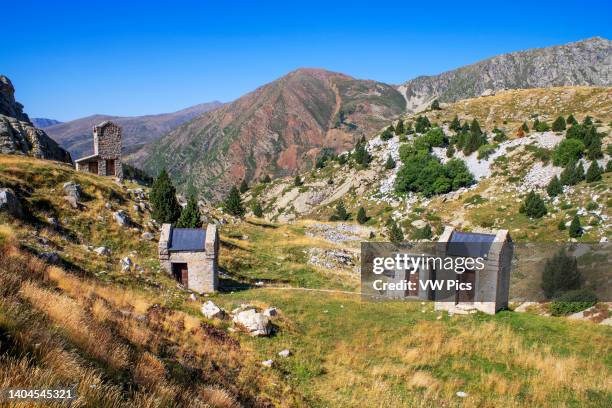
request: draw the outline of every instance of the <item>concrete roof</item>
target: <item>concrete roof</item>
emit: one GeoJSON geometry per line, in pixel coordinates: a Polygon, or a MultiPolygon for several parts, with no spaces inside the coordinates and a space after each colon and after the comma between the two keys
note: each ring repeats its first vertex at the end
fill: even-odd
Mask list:
{"type": "Polygon", "coordinates": [[[96,154],[92,155],[80,158],[74,161],[77,162],[88,161],[97,158],[99,158],[99,154],[96,154]]]}

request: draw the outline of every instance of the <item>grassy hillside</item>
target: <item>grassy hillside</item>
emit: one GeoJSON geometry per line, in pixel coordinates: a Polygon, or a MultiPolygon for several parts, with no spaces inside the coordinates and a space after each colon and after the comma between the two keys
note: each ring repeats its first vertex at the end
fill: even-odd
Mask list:
{"type": "Polygon", "coordinates": [[[82,403],[92,406],[218,406],[305,406],[312,407],[385,406],[545,407],[572,406],[608,407],[612,401],[612,328],[596,324],[508,311],[492,316],[479,314],[463,316],[434,312],[431,303],[393,301],[378,303],[362,301],[358,294],[358,274],[351,263],[332,265],[320,262],[328,251],[353,254],[375,226],[338,228],[338,224],[306,220],[289,224],[264,222],[256,219],[235,220],[213,210],[209,215],[229,221],[221,226],[221,293],[191,301],[187,292],[158,270],[155,243],[141,238],[143,230],[155,231],[147,211],[135,211],[134,185],[119,185],[110,179],[74,172],[71,168],[50,162],[11,156],[0,156],[0,185],[13,187],[30,214],[26,221],[0,215],[0,386],[51,386],[75,381],[82,403]],[[278,307],[277,334],[268,338],[252,338],[233,330],[231,322],[204,319],[199,306],[208,299],[228,310],[245,303],[261,307],[278,307]],[[80,183],[84,191],[83,208],[73,209],[62,197],[62,184],[68,180],[80,183]],[[122,209],[134,220],[134,228],[121,227],[112,220],[112,212],[122,209]],[[55,249],[61,257],[60,265],[46,265],[35,254],[55,249]],[[141,269],[121,272],[119,259],[129,255],[141,269]],[[111,256],[100,257],[87,248],[102,245],[112,248],[111,256]],[[57,217],[61,229],[50,227],[47,217],[57,217]],[[276,354],[285,348],[293,353],[285,359],[276,354]],[[274,359],[271,369],[260,365],[266,359],[274,359]]]}

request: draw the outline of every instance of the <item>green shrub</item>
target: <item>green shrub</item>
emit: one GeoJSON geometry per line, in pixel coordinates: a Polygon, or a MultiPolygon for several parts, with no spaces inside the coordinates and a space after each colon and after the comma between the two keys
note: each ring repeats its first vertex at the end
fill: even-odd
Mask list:
{"type": "Polygon", "coordinates": [[[487,160],[492,153],[494,153],[497,148],[497,146],[496,145],[488,144],[484,144],[477,149],[478,153],[477,158],[487,160]]]}
{"type": "Polygon", "coordinates": [[[334,214],[330,217],[330,221],[345,221],[349,219],[350,217],[350,213],[348,213],[344,204],[342,200],[341,199],[336,206],[335,210],[335,214],[334,214]]]}
{"type": "Polygon", "coordinates": [[[594,306],[598,300],[596,295],[593,291],[586,289],[580,289],[576,290],[572,290],[564,293],[555,298],[549,305],[549,310],[553,316],[563,316],[579,312],[594,306]]]}
{"type": "MultiPolygon", "coordinates": [[[[392,127],[390,126],[384,130],[381,134],[380,136],[381,140],[385,141],[390,140],[393,136],[393,130],[389,129],[392,127]]],[[[402,123],[401,120],[400,123],[402,123]]]]}
{"type": "Polygon", "coordinates": [[[247,189],[249,188],[247,183],[245,179],[243,179],[240,185],[239,189],[240,193],[244,193],[249,190],[247,189]]]}
{"type": "Polygon", "coordinates": [[[357,220],[359,224],[364,224],[368,221],[369,217],[368,218],[365,210],[364,207],[360,207],[357,214],[357,220]]]}
{"type": "Polygon", "coordinates": [[[415,229],[412,235],[412,238],[417,240],[422,239],[431,239],[431,238],[433,234],[430,226],[428,224],[424,227],[419,229],[415,229]]]}
{"type": "Polygon", "coordinates": [[[431,124],[429,120],[426,116],[418,116],[415,122],[415,132],[418,133],[424,133],[431,128],[431,124]]]}
{"type": "Polygon", "coordinates": [[[558,230],[562,231],[566,229],[567,228],[564,221],[562,219],[558,224],[558,230]]]}
{"type": "Polygon", "coordinates": [[[398,135],[403,135],[405,132],[404,123],[402,119],[399,119],[397,124],[395,128],[395,133],[398,135]]]}
{"type": "Polygon", "coordinates": [[[446,156],[447,158],[451,158],[453,157],[455,153],[455,149],[454,146],[450,145],[449,145],[446,151],[446,156]]]}
{"type": "Polygon", "coordinates": [[[556,132],[560,132],[565,130],[566,128],[566,123],[565,119],[561,116],[560,116],[553,122],[552,126],[552,130],[556,132]]]}
{"type": "Polygon", "coordinates": [[[562,193],[563,191],[563,187],[558,177],[555,175],[551,180],[548,185],[547,188],[547,192],[549,196],[550,197],[554,197],[562,193]]]}
{"type": "Polygon", "coordinates": [[[547,209],[543,200],[538,194],[533,191],[531,191],[527,196],[523,204],[519,207],[519,212],[524,214],[531,218],[540,218],[547,213],[547,209]]]}
{"type": "Polygon", "coordinates": [[[394,219],[390,218],[387,222],[387,224],[389,240],[394,243],[400,243],[404,241],[404,237],[403,233],[401,229],[397,224],[394,219]]]}
{"type": "Polygon", "coordinates": [[[493,141],[500,143],[508,139],[508,138],[504,131],[500,129],[496,128],[494,128],[492,132],[494,133],[493,141]]]}
{"type": "Polygon", "coordinates": [[[574,215],[574,216],[570,225],[569,232],[569,236],[572,238],[577,238],[581,236],[582,236],[583,232],[580,221],[578,215],[574,215]]]}
{"type": "Polygon", "coordinates": [[[553,153],[553,163],[558,166],[563,166],[567,165],[570,161],[576,161],[581,158],[584,151],[585,147],[584,143],[580,140],[576,139],[564,139],[555,149],[553,153]]]}
{"type": "Polygon", "coordinates": [[[257,201],[255,201],[252,207],[252,211],[255,217],[262,218],[263,216],[263,210],[259,202],[257,201]]]}
{"type": "Polygon", "coordinates": [[[593,161],[589,167],[586,174],[586,181],[590,183],[591,182],[600,181],[602,178],[602,170],[601,168],[596,161],[593,161]]]}

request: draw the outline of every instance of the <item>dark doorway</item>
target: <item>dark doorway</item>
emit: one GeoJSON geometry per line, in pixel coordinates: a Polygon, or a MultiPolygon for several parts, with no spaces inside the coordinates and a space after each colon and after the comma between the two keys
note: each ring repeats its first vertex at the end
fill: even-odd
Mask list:
{"type": "Polygon", "coordinates": [[[175,279],[176,280],[185,286],[189,285],[188,284],[188,268],[187,263],[172,263],[172,273],[175,279]]]}
{"type": "Polygon", "coordinates": [[[409,289],[406,290],[406,295],[412,297],[418,297],[419,293],[419,271],[418,269],[411,273],[413,271],[407,271],[405,272],[409,274],[408,277],[408,281],[412,283],[411,284],[414,289],[411,290],[409,289]]]}
{"type": "Polygon", "coordinates": [[[109,159],[111,160],[106,160],[106,175],[109,176],[114,176],[115,174],[115,160],[109,159]]]}
{"type": "Polygon", "coordinates": [[[461,284],[471,283],[471,290],[456,290],[456,303],[473,303],[475,296],[475,271],[468,270],[458,276],[458,279],[461,284]]]}
{"type": "Polygon", "coordinates": [[[96,161],[92,161],[94,162],[89,162],[88,167],[89,172],[94,174],[98,174],[98,162],[96,161]]]}

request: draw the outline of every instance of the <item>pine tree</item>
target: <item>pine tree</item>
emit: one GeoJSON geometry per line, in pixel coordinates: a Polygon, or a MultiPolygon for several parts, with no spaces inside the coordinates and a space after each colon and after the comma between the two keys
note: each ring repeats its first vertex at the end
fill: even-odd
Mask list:
{"type": "Polygon", "coordinates": [[[245,179],[243,179],[240,185],[239,189],[240,193],[246,193],[244,192],[248,191],[248,185],[245,179]]]}
{"type": "Polygon", "coordinates": [[[387,128],[382,132],[380,137],[382,141],[386,141],[392,139],[394,134],[393,131],[393,129],[389,129],[392,127],[390,126],[387,128]]]}
{"type": "Polygon", "coordinates": [[[264,217],[263,216],[263,210],[259,202],[257,201],[255,201],[252,207],[252,211],[254,216],[260,218],[264,217]]]}
{"type": "Polygon", "coordinates": [[[476,118],[474,118],[471,123],[470,127],[470,131],[473,135],[480,136],[482,135],[482,131],[480,127],[479,123],[476,118]]]}
{"type": "Polygon", "coordinates": [[[573,114],[570,114],[567,118],[566,123],[569,125],[577,125],[578,123],[578,121],[574,118],[573,114]]]}
{"type": "Polygon", "coordinates": [[[391,242],[396,244],[400,243],[404,241],[404,237],[403,233],[401,229],[397,224],[394,219],[390,218],[387,223],[387,224],[389,239],[391,242]]]}
{"type": "Polygon", "coordinates": [[[521,128],[525,133],[529,133],[529,129],[528,125],[526,121],[524,121],[521,127],[521,128]]]}
{"type": "Polygon", "coordinates": [[[583,232],[582,229],[580,221],[578,215],[575,215],[570,225],[569,232],[569,236],[572,238],[577,238],[581,236],[583,232]]]}
{"type": "Polygon", "coordinates": [[[262,183],[269,183],[271,182],[271,178],[270,175],[266,174],[262,179],[262,183]]]}
{"type": "Polygon", "coordinates": [[[538,194],[533,191],[531,191],[527,196],[524,202],[520,207],[519,212],[524,214],[531,218],[540,218],[547,213],[547,209],[543,200],[538,194]]]}
{"type": "Polygon", "coordinates": [[[151,189],[150,196],[152,208],[152,216],[158,223],[175,223],[181,215],[181,208],[176,198],[176,190],[171,181],[168,174],[163,168],[154,182],[151,189]]]}
{"type": "Polygon", "coordinates": [[[606,165],[605,172],[612,172],[612,159],[608,160],[608,161],[606,165]]]}
{"type": "Polygon", "coordinates": [[[597,161],[592,161],[592,162],[587,171],[586,176],[586,181],[590,183],[593,182],[598,181],[602,179],[602,170],[600,166],[598,165],[597,161]]]}
{"type": "Polygon", "coordinates": [[[560,176],[560,181],[562,185],[575,185],[580,181],[577,174],[576,169],[576,165],[575,161],[570,161],[566,166],[562,172],[560,176]]]}
{"type": "Polygon", "coordinates": [[[349,219],[350,215],[347,211],[345,206],[342,200],[341,199],[336,206],[335,211],[337,212],[330,217],[330,221],[345,221],[349,219]]]}
{"type": "Polygon", "coordinates": [[[601,139],[599,136],[595,136],[595,137],[591,139],[589,144],[588,147],[587,156],[590,160],[594,160],[598,159],[603,158],[603,154],[601,146],[601,139]]]}
{"type": "Polygon", "coordinates": [[[431,107],[432,110],[441,110],[441,108],[438,100],[437,99],[432,102],[431,107]]]}
{"type": "Polygon", "coordinates": [[[453,145],[449,145],[447,149],[446,150],[446,156],[447,158],[451,158],[453,157],[455,153],[455,149],[453,145]]]}
{"type": "Polygon", "coordinates": [[[575,289],[579,289],[582,283],[582,277],[578,267],[576,258],[566,254],[563,249],[546,262],[542,276],[542,282],[541,286],[547,298],[551,298],[563,292],[575,289]]]}
{"type": "Polygon", "coordinates": [[[298,187],[303,185],[303,182],[299,175],[296,175],[294,181],[294,185],[298,187]]]}
{"type": "Polygon", "coordinates": [[[560,116],[553,122],[552,126],[552,130],[555,132],[560,132],[565,130],[566,128],[566,123],[565,119],[561,116],[560,116]]]}
{"type": "Polygon", "coordinates": [[[547,192],[549,196],[550,197],[554,197],[562,193],[563,191],[563,187],[558,177],[555,175],[551,180],[548,185],[547,188],[547,192]]]}
{"type": "Polygon", "coordinates": [[[357,214],[357,220],[359,224],[365,224],[368,220],[364,207],[360,207],[357,214]]]}
{"type": "Polygon", "coordinates": [[[461,128],[461,125],[459,119],[457,115],[456,114],[449,126],[449,129],[455,132],[459,132],[461,128]]]}
{"type": "Polygon", "coordinates": [[[395,133],[398,135],[403,135],[405,132],[403,119],[399,119],[397,124],[395,128],[395,133]]]}
{"type": "Polygon", "coordinates": [[[353,156],[355,160],[357,163],[362,165],[367,166],[371,160],[371,156],[370,155],[367,151],[365,145],[365,143],[360,142],[356,147],[353,156]]]}
{"type": "Polygon", "coordinates": [[[241,197],[238,189],[234,185],[230,191],[224,202],[224,210],[230,214],[240,217],[244,215],[245,210],[242,204],[241,197]]]}
{"type": "Polygon", "coordinates": [[[195,195],[191,195],[188,200],[186,207],[182,211],[180,216],[176,224],[177,228],[200,228],[202,224],[200,213],[195,195]]]}
{"type": "Polygon", "coordinates": [[[396,163],[393,159],[391,155],[388,155],[387,160],[385,164],[385,168],[388,170],[395,168],[396,164],[396,163]]]}
{"type": "Polygon", "coordinates": [[[592,118],[590,116],[586,116],[584,119],[582,124],[585,126],[592,126],[593,124],[592,118]]]}
{"type": "Polygon", "coordinates": [[[585,180],[585,171],[582,162],[579,162],[576,168],[576,183],[585,180]]]}
{"type": "Polygon", "coordinates": [[[539,121],[540,120],[536,118],[533,123],[532,128],[535,131],[537,131],[538,128],[540,123],[539,121]]]}

